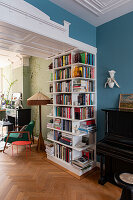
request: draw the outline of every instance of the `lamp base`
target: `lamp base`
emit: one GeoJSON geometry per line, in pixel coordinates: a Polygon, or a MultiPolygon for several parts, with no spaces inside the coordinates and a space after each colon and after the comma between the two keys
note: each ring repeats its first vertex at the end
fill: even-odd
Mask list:
{"type": "Polygon", "coordinates": [[[40,133],[39,136],[37,146],[37,150],[38,152],[43,151],[45,151],[45,147],[44,142],[42,135],[42,133],[40,133]]]}

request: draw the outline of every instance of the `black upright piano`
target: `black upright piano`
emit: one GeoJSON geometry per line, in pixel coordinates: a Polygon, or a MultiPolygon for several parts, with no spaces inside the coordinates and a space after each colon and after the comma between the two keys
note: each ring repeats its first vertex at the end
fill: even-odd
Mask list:
{"type": "Polygon", "coordinates": [[[132,110],[112,109],[104,109],[105,115],[105,135],[103,139],[101,141],[97,142],[96,149],[97,155],[101,156],[100,157],[100,176],[99,183],[103,185],[104,184],[108,181],[112,183],[114,183],[114,174],[117,173],[124,172],[128,172],[133,173],[133,112],[132,110]],[[105,165],[105,171],[104,168],[104,163],[105,165]]]}

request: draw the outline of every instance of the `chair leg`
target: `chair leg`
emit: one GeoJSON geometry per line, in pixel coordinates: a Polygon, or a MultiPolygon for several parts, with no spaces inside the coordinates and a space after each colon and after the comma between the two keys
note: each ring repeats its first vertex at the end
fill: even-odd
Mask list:
{"type": "Polygon", "coordinates": [[[13,155],[13,144],[12,146],[12,157],[13,155]]]}
{"type": "Polygon", "coordinates": [[[27,157],[27,144],[26,146],[26,159],[27,157]]]}

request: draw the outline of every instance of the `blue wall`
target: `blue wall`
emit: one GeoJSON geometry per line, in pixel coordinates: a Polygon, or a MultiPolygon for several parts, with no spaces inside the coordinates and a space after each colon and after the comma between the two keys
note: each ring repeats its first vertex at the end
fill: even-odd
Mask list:
{"type": "Polygon", "coordinates": [[[79,18],[63,9],[60,7],[54,4],[48,0],[24,0],[27,2],[36,7],[40,10],[44,12],[45,13],[50,16],[51,20],[52,20],[58,23],[63,24],[64,19],[65,20],[71,23],[70,28],[70,37],[72,37],[74,39],[84,42],[93,46],[96,46],[96,27],[95,27],[92,25],[79,18]]]}
{"type": "Polygon", "coordinates": [[[101,139],[103,137],[104,129],[104,115],[102,111],[101,112],[101,108],[111,108],[118,107],[119,95],[121,93],[133,93],[133,24],[133,12],[130,13],[125,15],[112,21],[98,27],[97,30],[97,46],[98,50],[97,61],[98,65],[97,66],[97,75],[98,103],[98,139],[101,139]],[[108,75],[108,70],[109,70],[113,68],[116,72],[116,77],[115,75],[116,80],[120,86],[120,89],[116,87],[112,89],[108,88],[106,89],[104,88],[104,84],[108,75]]]}

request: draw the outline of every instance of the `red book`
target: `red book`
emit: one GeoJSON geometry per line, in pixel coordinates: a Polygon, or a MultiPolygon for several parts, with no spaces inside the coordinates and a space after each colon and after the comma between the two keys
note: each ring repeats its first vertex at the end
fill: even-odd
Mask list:
{"type": "Polygon", "coordinates": [[[71,64],[71,54],[69,54],[69,64],[71,64]]]}

